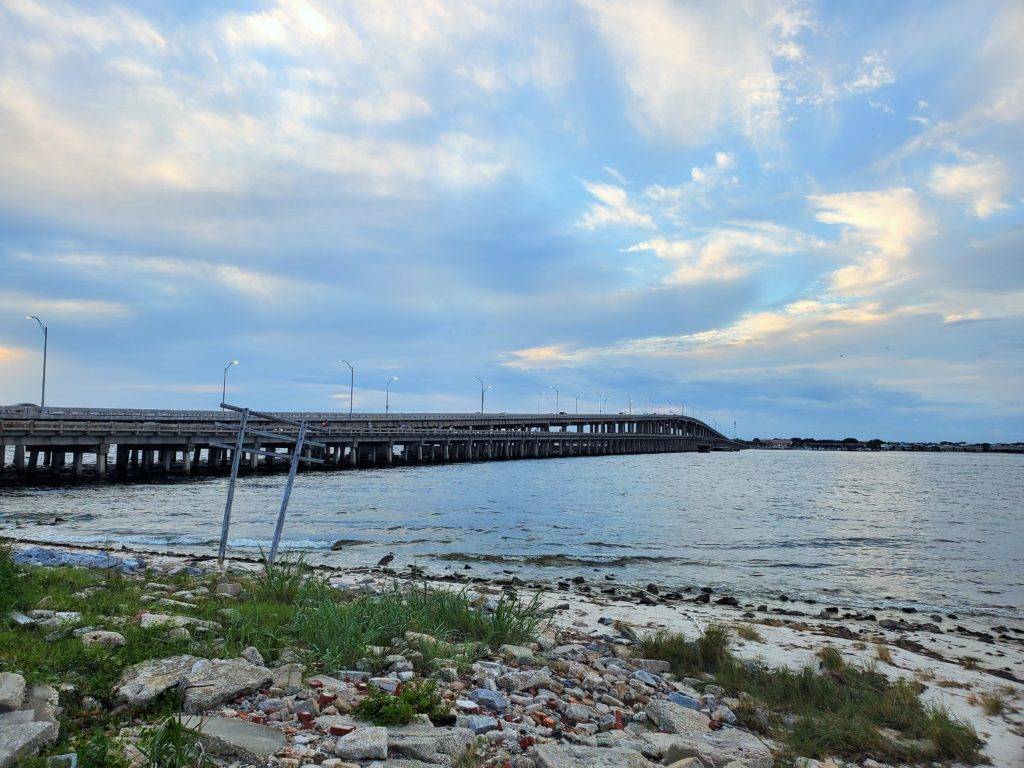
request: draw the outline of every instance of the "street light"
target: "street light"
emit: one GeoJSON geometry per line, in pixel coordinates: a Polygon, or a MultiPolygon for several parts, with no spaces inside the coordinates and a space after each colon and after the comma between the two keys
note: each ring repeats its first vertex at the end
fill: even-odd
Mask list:
{"type": "Polygon", "coordinates": [[[338,361],[348,366],[350,370],[350,407],[349,411],[350,417],[353,413],[354,387],[354,366],[346,360],[343,359],[338,361]]]}
{"type": "Polygon", "coordinates": [[[541,399],[544,393],[540,391],[537,395],[537,412],[539,416],[541,412],[541,399]]]}
{"type": "Polygon", "coordinates": [[[629,415],[633,414],[632,413],[632,398],[629,396],[627,396],[628,410],[629,415]]]}
{"type": "Polygon", "coordinates": [[[554,390],[555,394],[555,414],[559,413],[559,391],[557,387],[553,385],[550,385],[550,389],[554,390]]]}
{"type": "Polygon", "coordinates": [[[398,381],[398,377],[391,377],[388,381],[386,387],[386,405],[385,412],[389,414],[389,405],[390,391],[390,387],[393,382],[398,381]]]}
{"type": "Polygon", "coordinates": [[[48,336],[48,327],[43,324],[39,317],[33,316],[26,316],[26,319],[35,320],[43,332],[44,340],[43,365],[42,370],[42,381],[40,405],[40,412],[45,406],[46,370],[47,360],[48,336]]]}
{"type": "Polygon", "coordinates": [[[481,388],[481,392],[480,397],[481,398],[480,413],[483,414],[484,412],[484,404],[485,392],[491,388],[491,385],[486,385],[484,381],[477,376],[473,376],[480,384],[481,388]]]}
{"type": "Polygon", "coordinates": [[[222,395],[221,402],[222,404],[226,402],[226,382],[228,370],[233,366],[238,364],[238,360],[232,360],[225,366],[223,374],[222,391],[222,395]]]}
{"type": "Polygon", "coordinates": [[[595,391],[597,395],[598,399],[599,409],[599,413],[603,413],[603,409],[601,404],[603,399],[602,393],[598,392],[600,391],[595,391]]]}
{"type": "Polygon", "coordinates": [[[578,415],[579,413],[579,400],[582,395],[578,393],[575,397],[575,414],[578,415]]]}

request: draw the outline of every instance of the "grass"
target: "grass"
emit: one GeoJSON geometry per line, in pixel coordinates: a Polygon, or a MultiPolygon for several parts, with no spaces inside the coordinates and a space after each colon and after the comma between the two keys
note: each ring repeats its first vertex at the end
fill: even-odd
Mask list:
{"type": "Polygon", "coordinates": [[[146,768],[211,768],[214,764],[199,741],[197,733],[185,727],[177,717],[169,717],[156,727],[144,730],[137,745],[146,760],[146,768]]]}
{"type": "Polygon", "coordinates": [[[737,636],[747,641],[762,642],[763,638],[759,631],[754,626],[747,624],[738,624],[735,628],[737,636]]]}
{"type": "Polygon", "coordinates": [[[940,707],[927,705],[920,700],[921,685],[908,679],[891,681],[872,667],[849,666],[834,646],[824,646],[818,654],[822,671],[809,667],[799,670],[772,668],[757,662],[742,662],[731,655],[728,629],[713,624],[694,640],[663,632],[644,638],[641,651],[645,657],[669,660],[676,675],[712,674],[716,683],[734,695],[744,690],[752,696],[756,705],[742,707],[737,713],[742,724],[779,739],[793,756],[820,758],[835,756],[860,762],[868,757],[885,762],[921,762],[942,759],[971,763],[978,762],[980,741],[971,726],[940,707]],[[887,738],[880,729],[892,728],[910,740],[927,740],[931,748],[922,750],[909,743],[887,738]]]}
{"type": "MultiPolygon", "coordinates": [[[[350,667],[365,657],[369,646],[391,647],[395,638],[403,638],[407,630],[430,635],[447,644],[479,643],[493,649],[505,643],[524,644],[536,638],[540,622],[538,598],[523,602],[515,594],[505,593],[492,613],[473,606],[465,593],[437,589],[424,584],[393,588],[378,595],[364,595],[348,601],[340,601],[331,594],[320,594],[310,599],[294,617],[293,630],[295,637],[304,645],[311,660],[335,668],[350,667]]],[[[464,647],[457,652],[464,656],[470,652],[464,647]]]]}
{"type": "Polygon", "coordinates": [[[978,701],[984,713],[989,716],[997,716],[1002,714],[1007,711],[1007,702],[1005,697],[1001,691],[996,690],[991,692],[983,693],[978,697],[978,701]]]}
{"type": "MultiPolygon", "coordinates": [[[[386,653],[403,652],[425,676],[441,666],[464,666],[501,643],[527,644],[536,638],[540,625],[539,598],[521,600],[515,593],[505,593],[491,612],[474,603],[468,594],[421,585],[397,585],[380,594],[356,596],[334,589],[313,574],[301,558],[285,558],[251,575],[235,576],[243,585],[243,598],[231,599],[217,596],[214,577],[153,576],[169,588],[146,587],[146,578],[81,568],[46,568],[15,565],[8,547],[0,548],[0,671],[18,671],[29,683],[72,684],[75,692],[62,694],[61,739],[39,758],[26,762],[26,768],[44,767],[46,754],[79,753],[81,768],[123,768],[122,746],[110,735],[129,722],[133,714],[115,709],[113,686],[126,667],[146,660],[187,653],[209,658],[238,655],[243,648],[254,645],[271,664],[286,647],[298,651],[314,667],[334,671],[373,656],[381,666],[386,653]],[[6,619],[7,610],[42,607],[81,612],[79,624],[117,631],[127,639],[123,647],[87,646],[69,630],[56,632],[36,626],[18,627],[6,619]],[[222,628],[211,635],[175,636],[164,628],[143,629],[131,619],[142,611],[169,613],[217,622],[222,628]],[[161,607],[149,596],[196,588],[205,585],[210,594],[194,594],[186,606],[161,607]],[[438,642],[404,642],[408,630],[434,636],[438,642]],[[82,702],[87,697],[98,700],[98,706],[82,702]]],[[[210,764],[177,721],[167,720],[145,734],[150,768],[198,767],[210,764]]],[[[384,693],[371,699],[381,718],[403,719],[408,712],[438,715],[445,709],[432,681],[407,687],[395,698],[384,693]]],[[[172,693],[154,703],[150,715],[171,715],[178,709],[172,693]]]]}
{"type": "Polygon", "coordinates": [[[0,544],[0,614],[5,615],[12,610],[24,609],[21,585],[20,570],[13,560],[11,549],[8,545],[0,544]]]}
{"type": "Polygon", "coordinates": [[[433,720],[447,715],[449,711],[442,698],[437,694],[435,681],[428,679],[415,684],[406,685],[396,696],[383,691],[375,691],[361,702],[352,712],[357,718],[369,721],[379,726],[398,726],[408,724],[415,714],[425,714],[433,720]]]}
{"type": "Polygon", "coordinates": [[[877,660],[890,665],[895,665],[889,647],[883,644],[879,643],[875,645],[875,656],[877,660]]]}

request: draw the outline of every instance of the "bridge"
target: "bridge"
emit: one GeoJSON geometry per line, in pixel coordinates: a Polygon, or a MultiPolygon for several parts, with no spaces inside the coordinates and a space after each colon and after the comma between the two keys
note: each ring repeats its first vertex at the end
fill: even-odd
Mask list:
{"type": "MultiPolygon", "coordinates": [[[[241,450],[240,465],[244,471],[269,471],[288,467],[288,451],[295,443],[299,422],[306,421],[315,440],[303,450],[319,470],[416,464],[673,452],[737,451],[740,445],[696,418],[677,415],[651,414],[584,414],[428,413],[340,414],[336,412],[286,412],[251,416],[247,426],[253,442],[241,450]]],[[[137,410],[13,406],[0,408],[0,473],[14,479],[88,478],[97,480],[226,473],[231,463],[239,415],[230,411],[137,410]]]]}

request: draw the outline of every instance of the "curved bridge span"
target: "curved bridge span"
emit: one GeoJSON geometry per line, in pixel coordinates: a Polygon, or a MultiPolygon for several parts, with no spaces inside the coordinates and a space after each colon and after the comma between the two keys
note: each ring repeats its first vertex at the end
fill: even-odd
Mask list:
{"type": "MultiPolygon", "coordinates": [[[[307,424],[311,440],[303,450],[318,470],[415,464],[673,452],[737,451],[741,446],[700,420],[691,417],[653,414],[447,414],[429,413],[341,414],[334,412],[252,414],[248,419],[249,443],[239,452],[242,470],[258,471],[288,468],[287,452],[295,442],[300,421],[307,424]]],[[[0,407],[0,472],[12,479],[84,477],[102,480],[144,476],[187,475],[228,472],[240,414],[230,411],[190,411],[64,408],[0,407]]]]}

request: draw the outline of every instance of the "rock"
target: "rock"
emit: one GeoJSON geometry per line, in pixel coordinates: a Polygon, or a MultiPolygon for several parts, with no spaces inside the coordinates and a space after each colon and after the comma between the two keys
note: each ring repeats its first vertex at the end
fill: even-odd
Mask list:
{"type": "Polygon", "coordinates": [[[655,687],[659,686],[659,680],[650,673],[642,669],[638,669],[633,673],[632,677],[648,686],[655,687]]]}
{"type": "Polygon", "coordinates": [[[114,689],[115,701],[134,707],[143,707],[165,691],[182,683],[190,672],[193,666],[200,659],[190,655],[180,655],[163,659],[151,660],[134,665],[124,670],[114,689]]]}
{"type": "Polygon", "coordinates": [[[271,686],[282,689],[287,694],[292,694],[297,692],[302,688],[305,665],[300,663],[293,662],[279,666],[271,670],[273,678],[271,686]]]}
{"type": "Polygon", "coordinates": [[[637,668],[656,674],[662,674],[669,671],[671,667],[669,662],[658,659],[636,659],[635,664],[637,668]]]}
{"type": "Polygon", "coordinates": [[[731,725],[736,723],[737,717],[729,707],[721,704],[715,708],[711,715],[712,719],[731,725]]]}
{"type": "Polygon", "coordinates": [[[499,692],[490,690],[483,688],[479,688],[469,693],[467,698],[479,705],[494,712],[501,712],[508,708],[509,702],[507,698],[499,692]]]}
{"type": "Polygon", "coordinates": [[[50,722],[55,724],[59,731],[59,716],[62,710],[59,704],[59,693],[55,688],[47,684],[34,684],[28,688],[23,709],[32,712],[34,721],[43,722],[50,722]]]}
{"type": "Polygon", "coordinates": [[[255,666],[266,666],[262,655],[257,648],[250,646],[242,650],[239,656],[255,666]]]}
{"type": "Polygon", "coordinates": [[[0,712],[15,710],[20,708],[24,699],[26,688],[26,682],[23,676],[16,673],[4,672],[0,672],[0,712]]]}
{"type": "Polygon", "coordinates": [[[187,713],[195,713],[204,711],[222,702],[227,701],[241,695],[252,693],[269,685],[273,678],[271,671],[265,667],[254,665],[242,658],[219,660],[199,660],[190,671],[184,683],[183,711],[187,713]]]}
{"type": "Polygon", "coordinates": [[[374,677],[369,679],[369,684],[376,688],[393,694],[396,692],[400,682],[397,678],[383,677],[374,677]]]}
{"type": "Polygon", "coordinates": [[[200,734],[200,740],[209,752],[219,755],[237,757],[251,763],[265,764],[268,757],[274,754],[286,746],[286,739],[283,733],[270,727],[234,718],[212,717],[208,718],[194,715],[180,717],[182,724],[200,734]]]}
{"type": "Polygon", "coordinates": [[[736,597],[729,595],[720,597],[717,601],[716,599],[716,604],[737,607],[739,606],[739,602],[736,597]]]}
{"type": "Polygon", "coordinates": [[[20,764],[25,759],[34,755],[46,744],[56,740],[57,736],[57,727],[51,722],[29,722],[14,725],[0,729],[0,768],[11,768],[20,764]]]}
{"type": "Polygon", "coordinates": [[[638,751],[623,747],[611,747],[605,748],[563,744],[545,744],[537,747],[533,757],[536,768],[651,768],[652,764],[638,751]]]}
{"type": "Polygon", "coordinates": [[[667,698],[668,701],[690,709],[696,710],[700,710],[700,703],[697,698],[678,692],[672,691],[667,698]]]}
{"type": "Polygon", "coordinates": [[[478,735],[483,734],[498,727],[498,722],[494,717],[483,715],[470,715],[468,716],[458,716],[456,719],[456,727],[467,729],[478,735]]]}
{"type": "Polygon", "coordinates": [[[126,642],[125,636],[117,632],[100,630],[95,630],[83,634],[79,637],[85,645],[99,645],[105,647],[117,647],[124,646],[126,642]]]}
{"type": "Polygon", "coordinates": [[[702,713],[669,701],[652,701],[647,706],[646,711],[647,717],[663,731],[669,733],[691,735],[709,732],[709,718],[702,713]]]}
{"type": "Polygon", "coordinates": [[[499,647],[498,652],[501,657],[509,661],[526,662],[534,661],[534,653],[532,649],[520,646],[509,644],[504,644],[499,647]]]}
{"type": "Polygon", "coordinates": [[[380,727],[362,727],[338,739],[335,746],[335,755],[346,760],[386,759],[388,751],[388,732],[386,728],[380,727]]]}
{"type": "Polygon", "coordinates": [[[429,724],[414,723],[407,726],[388,729],[388,749],[391,754],[432,764],[449,764],[452,758],[460,757],[474,741],[474,735],[471,730],[464,728],[436,728],[429,724]]]}
{"type": "Polygon", "coordinates": [[[216,586],[215,594],[221,596],[235,597],[241,594],[242,588],[241,584],[234,582],[221,582],[216,586]]]}
{"type": "Polygon", "coordinates": [[[76,753],[67,753],[65,754],[57,755],[47,758],[46,768],[78,768],[78,758],[76,753]]]}
{"type": "Polygon", "coordinates": [[[499,676],[496,681],[498,686],[503,689],[517,692],[535,688],[544,688],[550,686],[552,682],[549,669],[545,667],[540,670],[511,670],[499,676]]]}
{"type": "Polygon", "coordinates": [[[668,764],[687,757],[697,757],[708,768],[724,768],[735,761],[746,768],[772,768],[774,761],[772,753],[767,744],[753,734],[734,728],[723,728],[719,730],[681,738],[666,749],[664,762],[668,764]]]}
{"type": "Polygon", "coordinates": [[[154,613],[142,613],[138,617],[139,626],[144,629],[163,626],[176,627],[190,627],[196,630],[205,631],[213,631],[221,626],[215,622],[205,621],[191,617],[154,613]]]}

